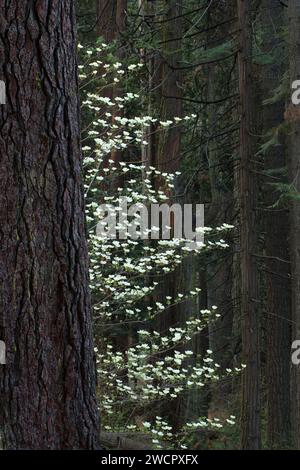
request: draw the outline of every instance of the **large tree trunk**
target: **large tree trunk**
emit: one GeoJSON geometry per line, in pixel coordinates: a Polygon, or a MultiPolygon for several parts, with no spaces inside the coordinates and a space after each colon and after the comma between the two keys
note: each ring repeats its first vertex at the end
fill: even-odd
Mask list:
{"type": "MultiPolygon", "coordinates": [[[[275,103],[263,105],[263,123],[265,138],[272,138],[268,133],[278,133],[278,144],[267,150],[265,155],[264,164],[266,172],[265,183],[265,210],[264,214],[266,239],[266,280],[267,290],[266,335],[266,367],[267,411],[268,419],[267,423],[268,447],[277,449],[288,446],[290,436],[290,364],[291,330],[290,317],[291,311],[290,300],[291,296],[289,255],[288,242],[288,216],[286,208],[279,204],[280,194],[274,187],[274,183],[280,184],[288,182],[279,170],[286,166],[285,144],[283,136],[279,133],[278,128],[283,121],[284,109],[284,100],[275,103]]],[[[274,0],[264,0],[262,7],[262,24],[264,35],[264,44],[265,52],[275,56],[272,64],[263,66],[262,77],[262,95],[267,98],[279,85],[283,74],[282,51],[279,34],[282,28],[284,15],[283,7],[274,8],[274,0]]]]}
{"type": "Polygon", "coordinates": [[[255,152],[253,138],[254,131],[253,124],[253,99],[252,84],[253,80],[252,69],[252,41],[251,6],[253,11],[254,2],[246,0],[237,0],[240,37],[240,45],[238,57],[241,110],[239,187],[240,193],[240,238],[241,252],[240,256],[241,266],[241,317],[243,361],[247,366],[243,374],[242,394],[241,443],[243,449],[259,449],[261,444],[260,429],[260,325],[257,305],[258,295],[258,277],[253,256],[256,248],[256,219],[255,215],[256,197],[256,191],[254,165],[255,152]]]}
{"type": "MultiPolygon", "coordinates": [[[[300,204],[299,199],[294,198],[291,202],[290,248],[292,281],[292,308],[293,330],[293,340],[300,340],[300,204]]],[[[289,22],[288,26],[290,45],[290,79],[291,83],[295,80],[300,80],[300,0],[289,0],[288,18],[289,22]]],[[[299,124],[300,125],[299,109],[290,104],[290,111],[285,115],[291,117],[289,170],[292,189],[299,194],[300,190],[300,162],[299,158],[300,140],[299,124]]],[[[293,436],[295,436],[295,445],[299,450],[300,446],[300,367],[293,365],[293,372],[292,395],[292,420],[293,436]]]]}
{"type": "Polygon", "coordinates": [[[0,369],[1,405],[1,432],[4,446],[9,449],[90,449],[98,447],[98,413],[95,392],[95,370],[94,366],[90,298],[88,284],[88,259],[85,235],[84,208],[81,183],[81,164],[79,110],[76,58],[74,1],[70,0],[42,0],[35,2],[0,0],[0,77],[7,85],[7,104],[0,109],[1,122],[0,131],[0,232],[1,242],[0,261],[1,335],[6,342],[8,364],[0,369]]]}

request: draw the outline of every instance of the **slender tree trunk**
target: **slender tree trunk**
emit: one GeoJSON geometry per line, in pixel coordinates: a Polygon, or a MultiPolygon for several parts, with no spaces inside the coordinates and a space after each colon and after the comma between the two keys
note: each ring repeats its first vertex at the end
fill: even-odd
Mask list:
{"type": "MultiPolygon", "coordinates": [[[[161,120],[173,119],[175,116],[182,117],[182,71],[178,70],[180,66],[182,43],[182,20],[180,16],[182,13],[182,0],[169,0],[163,2],[164,7],[166,12],[164,16],[165,22],[161,27],[161,40],[166,42],[163,51],[163,60],[161,65],[160,104],[160,114],[161,120]]],[[[160,171],[174,172],[179,169],[180,160],[181,128],[174,127],[164,132],[160,131],[160,138],[158,139],[157,160],[157,165],[160,171]]]]}
{"type": "Polygon", "coordinates": [[[241,285],[241,308],[242,348],[243,361],[247,366],[243,374],[242,392],[241,445],[243,449],[259,449],[261,444],[260,427],[260,324],[257,304],[258,298],[258,278],[253,255],[257,246],[256,241],[256,218],[255,214],[256,196],[256,190],[254,167],[255,150],[253,140],[253,95],[252,88],[253,79],[252,68],[252,37],[251,10],[255,3],[247,0],[237,0],[239,25],[240,45],[238,57],[241,110],[240,141],[240,166],[239,173],[240,205],[241,285]]]}
{"type": "Polygon", "coordinates": [[[0,307],[2,334],[7,346],[7,365],[0,369],[1,405],[1,432],[4,446],[9,449],[92,449],[98,447],[98,413],[95,392],[95,369],[94,365],[90,298],[88,284],[88,259],[85,235],[84,206],[81,183],[81,165],[79,109],[76,57],[75,5],[72,0],[42,0],[38,2],[25,2],[0,0],[0,77],[7,84],[7,104],[0,108],[1,123],[0,130],[0,235],[1,239],[0,262],[0,307]]]}
{"type": "MultiPolygon", "coordinates": [[[[99,36],[103,36],[106,42],[110,43],[120,38],[121,34],[124,33],[126,26],[126,18],[127,0],[97,0],[97,31],[99,36]]],[[[117,97],[122,96],[122,90],[121,86],[117,84],[113,84],[113,85],[105,87],[101,95],[108,98],[113,101],[117,97]]],[[[109,157],[116,162],[122,161],[122,152],[118,150],[113,150],[109,157]]],[[[119,45],[116,52],[116,56],[121,62],[124,58],[124,49],[119,45]]],[[[114,112],[112,118],[112,124],[116,123],[115,118],[123,115],[120,111],[113,108],[114,112]]],[[[122,182],[120,178],[116,178],[114,185],[116,188],[122,185],[122,182]]],[[[112,112],[108,107],[102,110],[102,116],[105,110],[106,111],[112,112]]]]}
{"type": "Polygon", "coordinates": [[[107,42],[112,42],[120,33],[124,32],[125,26],[126,14],[127,0],[97,0],[97,17],[98,31],[100,35],[104,37],[107,42]]]}
{"type": "MultiPolygon", "coordinates": [[[[154,100],[150,98],[153,91],[156,87],[155,79],[157,78],[155,73],[156,61],[156,54],[152,53],[149,58],[149,53],[147,49],[142,48],[140,52],[143,61],[147,68],[147,81],[145,86],[147,91],[142,98],[147,107],[147,111],[149,116],[155,115],[155,110],[153,109],[155,106],[154,100]]],[[[144,127],[143,134],[144,132],[143,140],[147,142],[147,145],[141,144],[141,152],[142,162],[146,169],[155,164],[155,147],[156,137],[155,132],[157,129],[157,123],[151,123],[144,127]]],[[[140,13],[143,17],[142,25],[140,30],[142,35],[144,31],[149,29],[154,31],[155,11],[155,2],[149,2],[146,0],[139,0],[139,9],[140,13]]],[[[146,175],[143,176],[146,180],[146,175]]]]}
{"type": "MultiPolygon", "coordinates": [[[[264,193],[265,197],[265,231],[267,303],[266,322],[266,376],[267,398],[267,420],[268,447],[277,449],[288,446],[290,436],[290,378],[291,308],[290,301],[291,295],[288,238],[289,227],[287,222],[288,218],[287,210],[279,204],[280,194],[274,187],[274,183],[286,183],[285,177],[280,173],[286,164],[285,146],[284,138],[278,129],[284,118],[284,101],[281,100],[273,104],[264,104],[262,113],[265,138],[271,139],[270,132],[277,134],[278,143],[266,151],[264,162],[266,172],[264,193]]],[[[274,55],[273,63],[269,65],[264,65],[262,72],[262,94],[265,99],[279,86],[283,73],[282,59],[284,55],[281,47],[279,34],[283,25],[284,12],[282,7],[274,8],[273,0],[264,0],[262,7],[262,28],[264,35],[264,44],[265,52],[274,55]]]]}
{"type": "MultiPolygon", "coordinates": [[[[208,417],[211,396],[209,383],[205,385],[201,390],[190,390],[183,395],[181,400],[178,400],[178,409],[181,414],[181,420],[182,424],[195,419],[195,416],[200,417],[208,417]]],[[[190,269],[190,273],[196,275],[197,285],[202,289],[198,297],[197,302],[191,302],[191,314],[202,309],[208,309],[206,275],[205,269],[197,271],[193,265],[193,271],[190,269]]],[[[193,350],[193,351],[196,356],[204,358],[209,347],[209,330],[207,326],[195,336],[188,347],[193,350]]],[[[200,431],[198,435],[199,436],[200,444],[203,445],[204,443],[202,439],[203,435],[200,431]]],[[[186,265],[186,270],[190,267],[186,265]]]]}
{"type": "MultiPolygon", "coordinates": [[[[214,353],[214,360],[219,363],[223,369],[230,367],[232,358],[230,341],[232,334],[233,314],[231,294],[232,286],[232,268],[231,270],[232,257],[229,253],[225,255],[218,253],[214,256],[212,255],[211,260],[207,268],[207,276],[208,308],[214,305],[218,306],[221,317],[210,326],[210,346],[214,353]]],[[[222,185],[224,177],[223,175],[224,165],[220,165],[220,152],[215,148],[216,146],[214,135],[218,133],[217,125],[218,119],[218,105],[211,105],[209,109],[209,123],[210,141],[208,148],[209,177],[210,181],[211,200],[209,209],[206,213],[206,219],[205,223],[209,226],[221,226],[223,223],[232,223],[232,204],[227,192],[222,185]]],[[[217,80],[219,77],[218,70],[213,65],[209,65],[207,72],[207,81],[208,95],[207,100],[213,102],[217,95],[218,91],[218,85],[217,80]]],[[[230,386],[230,381],[226,381],[218,387],[217,393],[215,394],[218,401],[223,399],[224,395],[228,395],[230,386]]]]}
{"type": "MultiPolygon", "coordinates": [[[[292,199],[291,203],[290,234],[290,250],[291,262],[292,284],[292,300],[293,340],[300,340],[300,204],[299,199],[292,199]]],[[[291,83],[295,80],[300,80],[300,0],[289,0],[288,23],[290,49],[289,53],[290,67],[290,79],[291,83]]],[[[293,190],[299,194],[300,190],[300,162],[299,158],[300,140],[300,134],[299,130],[300,118],[299,107],[290,105],[290,112],[285,114],[291,116],[291,121],[289,157],[289,167],[290,181],[293,190]]],[[[292,399],[292,425],[293,435],[295,439],[295,446],[300,449],[300,370],[299,366],[293,366],[292,399]]]]}
{"type": "MultiPolygon", "coordinates": [[[[182,42],[182,0],[165,0],[161,2],[156,2],[156,12],[163,6],[164,12],[163,22],[160,26],[160,38],[163,43],[161,53],[157,55],[154,67],[154,83],[158,84],[157,97],[160,119],[164,121],[182,116],[182,72],[178,69],[180,65],[182,42]]],[[[180,127],[172,127],[165,131],[161,127],[156,142],[155,161],[154,165],[162,172],[174,173],[180,169],[181,133],[180,127]]],[[[189,292],[195,285],[195,265],[189,257],[173,272],[166,276],[160,283],[160,298],[162,302],[167,294],[174,298],[180,292],[189,292]]],[[[158,320],[158,329],[162,334],[175,324],[179,325],[185,322],[190,315],[194,313],[196,306],[194,301],[171,307],[167,313],[163,312],[158,320]]],[[[169,405],[167,413],[174,429],[180,429],[190,413],[189,408],[192,404],[191,393],[187,392],[175,400],[169,405]]],[[[165,183],[158,180],[157,189],[163,189],[169,197],[169,205],[176,199],[177,187],[173,192],[163,187],[158,188],[165,183]]],[[[170,227],[174,227],[174,221],[171,213],[169,223],[170,227]]],[[[163,402],[161,407],[164,415],[167,404],[163,402]]],[[[181,203],[187,202],[180,200],[181,203]]]]}

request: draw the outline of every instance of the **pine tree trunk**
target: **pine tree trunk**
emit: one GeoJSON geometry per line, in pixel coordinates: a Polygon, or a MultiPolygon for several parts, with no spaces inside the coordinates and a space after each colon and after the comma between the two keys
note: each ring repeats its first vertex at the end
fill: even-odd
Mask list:
{"type": "MultiPolygon", "coordinates": [[[[293,330],[293,340],[300,340],[300,235],[300,204],[298,199],[292,199],[291,204],[290,249],[292,281],[292,308],[293,330]]],[[[290,79],[291,83],[295,80],[300,80],[300,0],[289,0],[288,24],[290,47],[289,55],[290,61],[290,79]]],[[[290,181],[293,191],[300,192],[300,162],[299,158],[300,140],[299,123],[300,125],[299,108],[290,104],[290,113],[286,113],[292,116],[290,133],[289,166],[290,181]]],[[[292,400],[292,428],[295,439],[295,446],[300,449],[300,370],[299,366],[293,365],[292,400]]]]}
{"type": "Polygon", "coordinates": [[[238,57],[241,110],[240,141],[240,167],[239,171],[240,207],[240,238],[241,252],[240,256],[241,268],[241,317],[243,361],[247,366],[243,374],[242,392],[241,445],[243,449],[259,449],[261,444],[260,429],[260,323],[257,305],[258,295],[258,278],[253,256],[256,248],[256,218],[255,214],[256,198],[256,190],[254,167],[255,150],[253,143],[253,99],[252,84],[253,80],[252,71],[252,43],[251,6],[253,10],[254,2],[246,0],[237,0],[240,37],[240,45],[238,57]]]}
{"type": "Polygon", "coordinates": [[[88,282],[88,259],[85,235],[84,206],[81,182],[81,163],[79,109],[76,57],[75,7],[72,0],[42,0],[38,2],[25,2],[0,0],[0,78],[7,84],[7,104],[0,108],[1,123],[0,130],[0,236],[1,240],[0,263],[1,332],[7,348],[7,365],[0,368],[1,408],[1,436],[6,449],[92,449],[98,447],[98,413],[95,392],[95,374],[91,320],[91,309],[88,282]]]}

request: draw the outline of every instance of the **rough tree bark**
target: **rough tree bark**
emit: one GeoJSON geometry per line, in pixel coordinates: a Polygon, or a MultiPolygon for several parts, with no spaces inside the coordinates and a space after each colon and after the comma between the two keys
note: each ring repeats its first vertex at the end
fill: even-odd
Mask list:
{"type": "Polygon", "coordinates": [[[247,366],[243,374],[242,393],[241,441],[242,449],[259,449],[261,445],[260,426],[260,322],[257,304],[258,298],[258,276],[253,255],[257,246],[256,239],[256,216],[255,212],[256,200],[256,176],[254,172],[254,164],[255,152],[253,138],[254,131],[253,124],[253,95],[252,85],[253,81],[252,68],[252,40],[251,9],[253,10],[254,4],[251,0],[237,0],[240,42],[238,57],[240,95],[241,110],[239,186],[240,208],[240,243],[241,251],[240,255],[241,269],[241,313],[242,347],[243,361],[247,366]]]}
{"type": "Polygon", "coordinates": [[[79,109],[76,58],[75,3],[71,0],[40,0],[35,2],[12,0],[0,0],[0,76],[7,84],[7,104],[0,107],[0,278],[0,294],[1,334],[7,345],[7,365],[0,368],[0,411],[2,440],[6,449],[87,449],[98,448],[98,413],[95,392],[95,375],[88,281],[88,259],[85,235],[84,206],[81,183],[81,163],[79,109]]]}

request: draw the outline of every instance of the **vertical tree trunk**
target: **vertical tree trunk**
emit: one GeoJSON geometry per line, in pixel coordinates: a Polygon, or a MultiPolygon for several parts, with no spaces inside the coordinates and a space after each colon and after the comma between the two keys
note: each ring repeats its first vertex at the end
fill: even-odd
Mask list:
{"type": "Polygon", "coordinates": [[[255,214],[256,196],[256,189],[254,167],[255,150],[253,143],[253,121],[252,64],[251,5],[253,9],[254,2],[246,0],[237,0],[239,25],[240,45],[238,57],[241,112],[240,139],[240,165],[239,174],[240,204],[241,286],[241,317],[243,361],[247,366],[243,374],[242,394],[241,443],[243,449],[259,449],[261,444],[260,427],[260,325],[257,305],[258,293],[258,278],[253,256],[256,248],[256,218],[255,214]]]}
{"type": "MultiPolygon", "coordinates": [[[[290,357],[291,337],[290,273],[288,239],[288,214],[285,208],[277,204],[281,193],[274,188],[273,183],[286,183],[285,177],[281,174],[266,173],[284,168],[286,164],[285,145],[283,136],[279,133],[278,138],[279,143],[266,151],[264,165],[266,172],[264,193],[265,197],[265,210],[264,214],[266,239],[266,274],[267,296],[266,329],[266,376],[267,398],[267,421],[268,447],[277,449],[288,446],[290,436],[290,357]]],[[[283,73],[282,57],[284,56],[280,42],[279,34],[282,28],[284,15],[283,7],[274,8],[274,2],[270,0],[264,0],[262,7],[262,30],[264,34],[264,46],[265,52],[274,56],[273,63],[263,66],[262,77],[262,94],[265,99],[279,86],[283,73]]],[[[268,136],[268,132],[278,133],[278,127],[283,122],[284,110],[284,101],[281,100],[273,104],[263,105],[263,118],[264,134],[268,136]]]]}
{"type": "MultiPolygon", "coordinates": [[[[155,81],[157,78],[157,74],[155,73],[156,63],[157,62],[156,57],[158,55],[154,53],[148,58],[149,52],[145,49],[141,49],[141,54],[143,61],[147,67],[148,74],[148,82],[146,86],[149,92],[144,95],[143,99],[147,105],[148,115],[153,116],[154,115],[153,108],[155,104],[150,94],[156,89],[156,85],[158,85],[155,81]]],[[[147,145],[141,145],[141,154],[143,164],[148,170],[150,165],[155,165],[155,132],[157,129],[157,123],[151,123],[144,127],[144,135],[143,140],[147,141],[147,145]]],[[[143,17],[141,32],[142,34],[146,29],[146,25],[153,33],[155,29],[155,17],[156,1],[150,2],[146,0],[139,0],[139,9],[140,13],[143,17]],[[148,20],[144,20],[146,16],[148,20]]]]}
{"type": "MultiPolygon", "coordinates": [[[[161,53],[158,53],[154,64],[154,84],[158,85],[157,96],[157,103],[159,110],[160,119],[164,121],[182,116],[182,73],[179,69],[182,51],[182,0],[165,0],[161,2],[156,2],[156,12],[163,7],[164,14],[160,27],[161,53]]],[[[180,127],[175,127],[164,131],[161,127],[156,142],[154,165],[162,172],[174,173],[180,169],[181,133],[180,127]]],[[[160,281],[160,289],[159,296],[162,302],[167,294],[174,298],[180,292],[187,292],[193,289],[195,282],[195,265],[190,257],[183,261],[182,265],[160,281]]],[[[170,404],[166,413],[167,402],[162,402],[161,409],[164,415],[168,415],[169,420],[175,430],[180,429],[190,413],[189,408],[192,404],[191,398],[192,394],[188,391],[170,404]]],[[[190,315],[194,313],[196,306],[194,301],[171,307],[167,313],[163,312],[158,319],[158,329],[162,334],[175,324],[180,325],[185,322],[190,315]]],[[[176,199],[178,188],[173,191],[161,187],[169,197],[169,205],[176,199]]],[[[174,219],[170,215],[169,225],[174,228],[174,219]]],[[[180,203],[187,202],[181,200],[180,203]]],[[[160,186],[160,180],[157,185],[160,186]]]]}
{"type": "MultiPolygon", "coordinates": [[[[109,44],[117,39],[120,39],[120,35],[125,32],[126,24],[126,16],[127,0],[97,0],[97,31],[99,36],[103,36],[105,41],[109,44]]],[[[102,96],[108,98],[113,101],[117,97],[122,96],[122,91],[121,86],[114,84],[113,85],[104,87],[102,91],[102,96]]],[[[122,161],[122,152],[118,150],[113,150],[109,157],[116,162],[122,161]]],[[[124,58],[124,51],[119,44],[116,55],[121,62],[124,58]]],[[[115,118],[123,114],[121,113],[114,108],[114,113],[112,117],[112,122],[115,123],[115,118]]],[[[121,182],[118,177],[115,181],[116,188],[122,185],[122,180],[121,182]]],[[[111,111],[108,106],[107,108],[102,110],[102,114],[106,111],[111,111]]]]}
{"type": "MultiPolygon", "coordinates": [[[[221,317],[210,326],[210,347],[214,352],[214,358],[221,366],[223,370],[232,366],[231,361],[232,357],[230,341],[232,336],[233,314],[231,294],[232,286],[232,268],[231,270],[232,257],[229,253],[224,256],[217,253],[214,257],[213,255],[207,268],[207,273],[208,309],[213,305],[218,306],[221,317]]],[[[220,151],[216,149],[216,140],[213,135],[218,134],[218,117],[222,112],[223,108],[215,104],[210,104],[208,114],[209,136],[208,153],[209,174],[211,197],[209,208],[206,212],[206,217],[205,224],[209,226],[219,226],[224,223],[232,223],[232,204],[231,197],[228,197],[228,191],[222,187],[224,166],[220,162],[220,151]]],[[[214,63],[207,66],[207,102],[213,102],[218,94],[218,83],[220,68],[217,68],[214,63]]],[[[224,396],[228,395],[231,385],[230,381],[226,381],[219,385],[216,395],[217,401],[223,400],[224,396]]],[[[208,25],[213,24],[214,20],[212,14],[212,18],[208,17],[208,25]]],[[[221,30],[218,35],[225,34],[221,30]]],[[[222,13],[226,14],[224,10],[222,13]]]]}
{"type": "Polygon", "coordinates": [[[9,449],[90,449],[98,447],[98,413],[95,392],[95,370],[94,366],[90,298],[88,284],[88,259],[85,235],[84,206],[81,183],[81,162],[78,87],[76,65],[76,40],[74,2],[70,0],[41,0],[37,2],[25,2],[0,0],[0,77],[7,84],[7,104],[0,108],[1,123],[0,130],[0,236],[1,240],[0,263],[0,306],[2,335],[7,347],[7,365],[0,368],[1,406],[1,430],[4,446],[9,449]]]}
{"type": "MultiPolygon", "coordinates": [[[[182,82],[183,78],[181,69],[179,70],[182,51],[182,20],[180,16],[182,13],[182,0],[168,0],[168,2],[164,1],[163,5],[165,9],[164,22],[161,27],[161,39],[163,42],[162,50],[163,56],[160,73],[161,73],[160,96],[160,116],[161,120],[173,119],[175,116],[182,117],[182,82]]],[[[181,128],[175,127],[164,132],[160,131],[160,137],[158,141],[157,158],[157,165],[160,171],[174,172],[179,169],[180,161],[181,128]]]]}
{"type": "MultiPolygon", "coordinates": [[[[291,263],[292,283],[292,316],[294,329],[293,332],[293,340],[300,340],[300,204],[298,199],[292,199],[291,203],[290,248],[291,263]]],[[[289,53],[290,65],[290,79],[291,83],[295,80],[300,80],[300,0],[289,0],[288,23],[290,49],[289,53]]],[[[299,158],[300,140],[299,124],[300,124],[299,112],[294,105],[290,105],[292,118],[290,134],[289,165],[290,182],[293,190],[299,194],[300,190],[300,162],[299,158]]],[[[295,436],[295,445],[299,450],[300,446],[300,367],[293,365],[293,372],[292,395],[292,422],[293,436],[295,436]]]]}
{"type": "MultiPolygon", "coordinates": [[[[199,389],[189,390],[182,395],[181,399],[177,401],[177,411],[179,414],[180,424],[182,425],[189,421],[194,421],[196,417],[208,417],[211,396],[210,389],[210,384],[206,384],[199,392],[199,389]]],[[[197,286],[201,288],[201,291],[196,302],[190,302],[190,314],[192,315],[197,311],[208,308],[206,274],[205,269],[196,272],[195,266],[189,267],[186,262],[185,267],[188,272],[189,269],[190,275],[196,276],[197,286]]],[[[191,349],[196,356],[204,358],[209,347],[209,330],[207,326],[194,337],[187,348],[191,349]]],[[[200,445],[203,445],[203,437],[200,430],[199,437],[200,445]]],[[[195,260],[191,260],[195,265],[195,260]]]]}
{"type": "Polygon", "coordinates": [[[125,26],[126,14],[127,0],[97,0],[97,19],[98,29],[99,35],[103,36],[107,42],[112,42],[120,33],[124,32],[125,26]]]}

